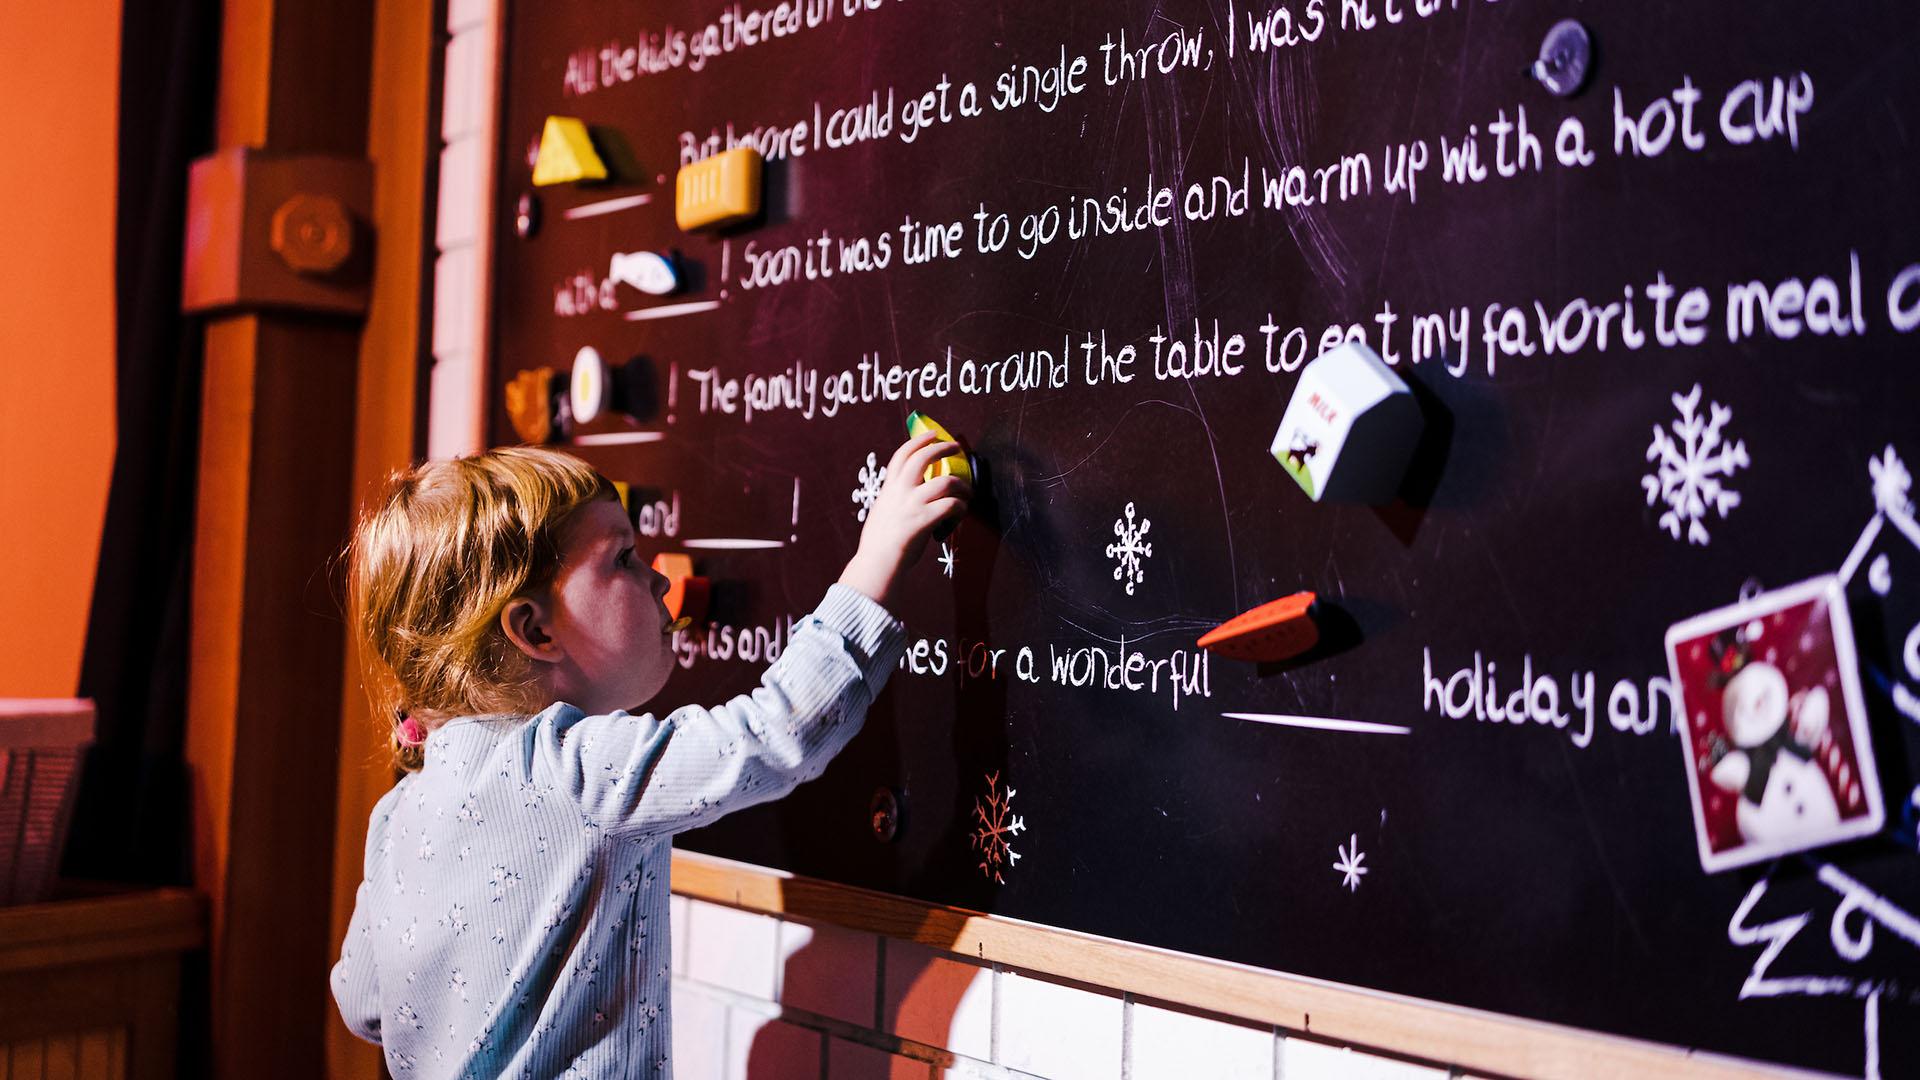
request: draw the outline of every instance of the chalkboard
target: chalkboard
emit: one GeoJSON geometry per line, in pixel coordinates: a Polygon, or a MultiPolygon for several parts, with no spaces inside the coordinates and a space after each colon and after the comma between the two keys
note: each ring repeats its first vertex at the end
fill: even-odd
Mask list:
{"type": "Polygon", "coordinates": [[[665,704],[718,699],[747,686],[854,551],[868,481],[920,409],[963,437],[983,467],[978,505],[915,570],[898,603],[914,642],[860,736],[816,784],[682,840],[685,846],[843,883],[1422,998],[1812,1069],[1920,1075],[1920,638],[1920,541],[1905,462],[1920,463],[1920,59],[1911,8],[1897,3],[1546,4],[1482,0],[1197,0],[938,5],[925,0],[512,4],[507,34],[494,274],[494,440],[518,442],[502,403],[510,379],[592,348],[616,368],[620,410],[562,433],[578,454],[635,489],[648,550],[687,551],[715,583],[710,624],[690,630],[665,704]],[[1875,836],[1710,874],[1700,864],[1664,640],[1668,626],[1752,594],[1843,571],[1886,824],[1875,836]],[[1348,337],[1366,340],[1414,390],[1426,430],[1398,499],[1384,507],[1312,502],[1268,452],[1303,363],[1348,337]],[[676,169],[744,141],[767,157],[762,217],[715,235],[674,227],[676,169]],[[1297,660],[1262,667],[1208,656],[1194,641],[1223,619],[1301,589],[1321,596],[1322,644],[1297,660]],[[581,117],[613,176],[602,183],[532,188],[532,157],[548,114],[581,117]],[[1564,98],[1547,87],[1569,58],[1535,67],[1551,27],[1572,15],[1592,41],[1587,85],[1564,98]],[[654,297],[621,279],[618,254],[677,251],[682,291],[654,297]],[[869,811],[881,788],[901,800],[898,836],[876,839],[869,811]]]}

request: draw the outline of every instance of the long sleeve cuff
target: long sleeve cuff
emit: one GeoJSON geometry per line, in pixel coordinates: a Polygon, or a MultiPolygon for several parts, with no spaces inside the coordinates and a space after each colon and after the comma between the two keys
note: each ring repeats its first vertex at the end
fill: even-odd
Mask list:
{"type": "Polygon", "coordinates": [[[897,663],[905,642],[905,629],[902,623],[883,607],[855,589],[836,583],[811,615],[843,638],[860,666],[865,680],[872,693],[877,695],[897,663]]]}

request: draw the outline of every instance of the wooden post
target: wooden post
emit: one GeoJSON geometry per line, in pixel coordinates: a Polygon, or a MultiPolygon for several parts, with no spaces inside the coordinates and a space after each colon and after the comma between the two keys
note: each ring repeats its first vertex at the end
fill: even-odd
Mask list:
{"type": "MultiPolygon", "coordinates": [[[[320,1076],[324,1067],[334,842],[341,715],[343,619],[329,570],[347,537],[352,503],[360,320],[355,316],[251,305],[243,295],[207,324],[197,519],[187,751],[192,772],[195,882],[210,900],[212,1071],[217,1077],[320,1076]]],[[[220,148],[359,159],[366,157],[373,0],[231,0],[225,5],[217,135],[220,148]]]]}

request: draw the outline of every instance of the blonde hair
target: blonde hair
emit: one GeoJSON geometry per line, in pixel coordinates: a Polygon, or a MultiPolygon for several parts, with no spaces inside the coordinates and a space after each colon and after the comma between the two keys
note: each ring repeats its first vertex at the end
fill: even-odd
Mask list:
{"type": "MultiPolygon", "coordinates": [[[[559,531],[569,514],[597,498],[617,498],[610,482],[580,460],[555,451],[533,447],[507,447],[453,460],[428,462],[393,475],[386,492],[361,519],[348,549],[351,614],[377,716],[391,722],[410,714],[428,728],[453,716],[531,711],[537,706],[532,666],[504,634],[499,616],[511,599],[549,586],[560,566],[559,531]]],[[[404,741],[397,722],[391,735],[395,764],[411,771],[423,765],[423,746],[404,741]]]]}

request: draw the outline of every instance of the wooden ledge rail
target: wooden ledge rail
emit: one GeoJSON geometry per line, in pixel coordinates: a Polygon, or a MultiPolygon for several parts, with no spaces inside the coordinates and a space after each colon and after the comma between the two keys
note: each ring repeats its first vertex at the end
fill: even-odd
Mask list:
{"type": "Polygon", "coordinates": [[[1718,1055],[1385,993],[845,886],[678,849],[673,854],[671,888],[675,894],[752,911],[831,924],[963,954],[982,960],[1168,1003],[1272,1025],[1324,1041],[1440,1063],[1473,1073],[1548,1078],[1632,1075],[1637,1080],[1816,1075],[1718,1055]]]}
{"type": "Polygon", "coordinates": [[[204,945],[206,940],[206,905],[203,897],[185,889],[167,888],[105,897],[77,899],[0,908],[0,972],[14,972],[189,951],[204,945]]]}

